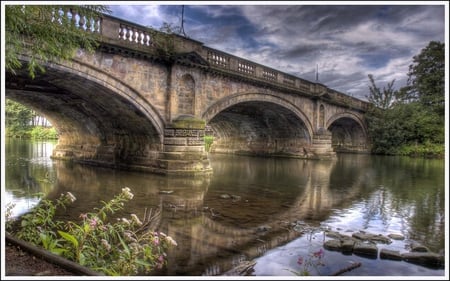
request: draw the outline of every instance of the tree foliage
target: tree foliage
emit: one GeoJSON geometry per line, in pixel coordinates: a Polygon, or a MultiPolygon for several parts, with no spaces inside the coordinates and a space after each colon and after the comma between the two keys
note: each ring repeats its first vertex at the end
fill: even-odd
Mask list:
{"type": "Polygon", "coordinates": [[[444,43],[432,41],[421,52],[421,53],[413,57],[413,64],[410,64],[408,76],[408,89],[407,87],[408,96],[417,100],[423,105],[430,108],[440,114],[444,114],[445,94],[445,60],[445,56],[444,43]]]}
{"type": "Polygon", "coordinates": [[[370,82],[368,99],[371,105],[366,115],[369,136],[371,140],[373,153],[386,154],[400,154],[404,151],[414,152],[413,146],[416,151],[428,151],[425,147],[436,147],[445,143],[445,121],[444,104],[445,100],[444,89],[444,62],[443,51],[445,46],[441,43],[432,41],[420,54],[413,57],[413,62],[410,66],[408,76],[408,85],[398,90],[393,89],[394,80],[381,90],[376,86],[374,77],[369,75],[370,82]]]}
{"type": "Polygon", "coordinates": [[[8,99],[6,99],[5,106],[5,126],[7,130],[7,134],[13,136],[25,136],[31,128],[31,121],[34,115],[34,111],[26,107],[21,104],[8,99]]]}
{"type": "Polygon", "coordinates": [[[368,76],[371,84],[369,87],[370,93],[371,94],[367,97],[369,102],[374,106],[381,109],[387,109],[391,107],[394,103],[396,99],[396,92],[393,87],[395,80],[394,80],[389,83],[388,82],[387,88],[383,86],[383,90],[382,90],[376,86],[373,75],[369,74],[368,76]]]}
{"type": "Polygon", "coordinates": [[[42,62],[57,59],[67,59],[72,58],[78,48],[83,48],[91,52],[98,44],[96,39],[97,33],[93,32],[94,21],[99,17],[100,13],[109,13],[109,11],[105,6],[97,5],[5,5],[5,64],[6,70],[14,73],[23,66],[19,56],[26,54],[31,57],[27,65],[30,76],[34,78],[37,71],[45,72],[42,62]]]}

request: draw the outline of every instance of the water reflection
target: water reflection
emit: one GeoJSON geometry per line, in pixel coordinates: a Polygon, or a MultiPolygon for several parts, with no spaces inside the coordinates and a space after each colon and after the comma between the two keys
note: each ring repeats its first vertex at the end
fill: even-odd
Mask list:
{"type": "MultiPolygon", "coordinates": [[[[152,174],[128,172],[88,166],[68,162],[48,160],[52,150],[47,145],[35,147],[28,144],[7,144],[6,194],[17,204],[24,198],[35,200],[31,194],[37,191],[44,191],[49,198],[57,198],[62,193],[69,191],[78,198],[67,212],[59,214],[60,218],[76,220],[80,214],[100,206],[100,202],[109,200],[119,193],[123,187],[130,187],[135,197],[118,216],[128,216],[133,213],[142,217],[151,210],[161,210],[155,226],[175,239],[179,245],[168,253],[169,267],[155,274],[162,275],[219,275],[242,261],[266,256],[270,252],[305,238],[303,234],[293,230],[292,224],[301,221],[311,225],[350,230],[364,230],[379,233],[396,232],[423,243],[435,252],[444,249],[444,218],[445,202],[443,161],[379,157],[364,155],[344,155],[333,161],[315,161],[299,159],[276,159],[223,155],[209,155],[214,174],[209,177],[189,178],[160,176],[152,174]],[[30,148],[41,152],[30,152],[30,148]]],[[[289,275],[286,271],[271,271],[272,275],[284,274],[289,275]]],[[[267,262],[262,258],[259,263],[267,262]]],[[[293,261],[284,260],[287,264],[293,261]]]]}
{"type": "Polygon", "coordinates": [[[39,202],[40,198],[37,193],[48,194],[53,188],[53,184],[51,181],[53,177],[52,170],[52,162],[49,156],[51,154],[54,144],[53,142],[34,142],[10,139],[7,139],[5,146],[5,153],[8,157],[5,157],[5,180],[6,186],[4,194],[6,197],[6,202],[14,202],[14,206],[12,210],[12,216],[15,217],[22,215],[39,202]]]}

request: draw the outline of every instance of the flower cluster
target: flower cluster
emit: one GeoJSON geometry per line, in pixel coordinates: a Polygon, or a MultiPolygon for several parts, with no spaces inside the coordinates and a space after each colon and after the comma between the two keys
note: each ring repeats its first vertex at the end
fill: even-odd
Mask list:
{"type": "Polygon", "coordinates": [[[55,210],[59,207],[65,207],[76,200],[75,196],[69,192],[60,196],[55,202],[45,199],[31,212],[21,218],[21,227],[16,234],[19,238],[46,249],[54,253],[85,266],[109,275],[130,275],[147,274],[156,269],[160,269],[167,263],[166,252],[171,246],[178,246],[174,239],[164,233],[146,230],[142,222],[136,214],[131,214],[131,219],[119,218],[113,223],[108,220],[108,214],[112,214],[123,208],[126,201],[131,200],[134,196],[129,188],[125,186],[120,194],[116,196],[108,202],[103,202],[103,207],[91,212],[80,214],[80,222],[54,220],[55,210]]]}

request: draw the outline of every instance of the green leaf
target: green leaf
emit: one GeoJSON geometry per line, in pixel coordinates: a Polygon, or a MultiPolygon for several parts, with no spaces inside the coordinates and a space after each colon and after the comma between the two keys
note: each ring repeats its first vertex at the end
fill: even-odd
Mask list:
{"type": "Polygon", "coordinates": [[[86,266],[86,258],[84,254],[82,253],[80,253],[79,260],[79,264],[84,266],[85,264],[86,266]]]}
{"type": "Polygon", "coordinates": [[[130,251],[129,248],[123,240],[121,236],[119,234],[118,237],[124,249],[124,250],[128,256],[130,255],[130,251]]]}
{"type": "Polygon", "coordinates": [[[137,259],[135,262],[138,264],[142,265],[146,267],[150,267],[151,265],[151,264],[143,260],[137,259]]]}
{"type": "Polygon", "coordinates": [[[75,248],[78,248],[78,244],[79,244],[76,238],[72,235],[66,232],[58,230],[58,233],[66,240],[70,242],[74,245],[75,248]]]}
{"type": "Polygon", "coordinates": [[[51,252],[57,255],[62,256],[66,251],[67,253],[67,250],[62,248],[54,248],[50,249],[50,251],[51,252]]]}
{"type": "Polygon", "coordinates": [[[90,230],[90,225],[88,223],[84,223],[84,229],[83,229],[85,233],[88,233],[90,230]]]}

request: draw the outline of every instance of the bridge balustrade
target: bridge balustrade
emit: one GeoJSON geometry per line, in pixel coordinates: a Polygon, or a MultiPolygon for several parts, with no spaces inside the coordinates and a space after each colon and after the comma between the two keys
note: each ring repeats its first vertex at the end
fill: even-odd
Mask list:
{"type": "Polygon", "coordinates": [[[212,64],[218,67],[229,69],[229,64],[230,58],[224,55],[216,53],[217,52],[208,51],[207,54],[207,61],[212,64]]]}
{"type": "Polygon", "coordinates": [[[150,46],[151,38],[148,32],[144,30],[137,28],[138,27],[127,25],[129,24],[120,23],[119,30],[118,38],[127,41],[141,45],[150,46]]]}
{"type": "Polygon", "coordinates": [[[70,20],[72,24],[76,27],[84,30],[88,32],[101,33],[101,25],[102,17],[90,18],[86,16],[79,13],[76,9],[70,8],[66,8],[64,9],[59,9],[54,11],[52,21],[57,21],[61,22],[63,20],[70,20]]]}
{"type": "MultiPolygon", "coordinates": [[[[178,46],[176,48],[177,52],[195,52],[209,62],[211,67],[219,70],[222,69],[229,73],[234,73],[246,77],[255,78],[261,81],[266,81],[272,84],[295,90],[307,95],[320,97],[326,92],[331,101],[358,109],[367,111],[368,103],[353,97],[328,88],[321,84],[308,81],[300,78],[253,62],[203,45],[203,43],[174,34],[173,35],[178,46]]],[[[126,43],[128,48],[130,43],[140,47],[146,47],[153,48],[151,41],[151,36],[152,32],[159,32],[151,28],[146,27],[107,15],[103,15],[100,21],[96,21],[96,26],[101,23],[101,28],[96,27],[100,32],[103,38],[108,38],[110,43],[112,39],[113,41],[120,45],[120,41],[126,43]]]]}
{"type": "Polygon", "coordinates": [[[277,73],[277,72],[266,69],[263,69],[263,71],[262,75],[264,79],[271,81],[277,81],[278,76],[277,73]]]}
{"type": "Polygon", "coordinates": [[[255,74],[255,66],[249,63],[243,62],[244,61],[239,61],[238,64],[238,71],[244,74],[254,76],[255,74]]]}

